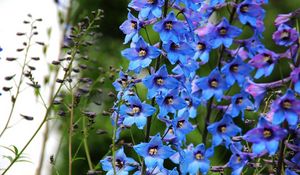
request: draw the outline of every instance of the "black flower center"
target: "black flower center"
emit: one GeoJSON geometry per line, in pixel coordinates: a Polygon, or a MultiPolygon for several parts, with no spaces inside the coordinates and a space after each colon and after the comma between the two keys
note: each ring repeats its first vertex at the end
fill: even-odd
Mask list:
{"type": "Polygon", "coordinates": [[[197,152],[195,155],[195,158],[198,160],[202,160],[204,158],[201,152],[197,152]]]}
{"type": "Polygon", "coordinates": [[[230,71],[234,72],[238,72],[238,68],[239,68],[238,64],[234,64],[230,66],[230,71]]]}
{"type": "Polygon", "coordinates": [[[122,160],[118,159],[115,161],[115,166],[119,168],[120,169],[122,169],[124,165],[124,162],[122,160]]]}
{"type": "Polygon", "coordinates": [[[156,84],[162,86],[164,83],[164,81],[162,77],[157,77],[155,80],[156,84]]]}
{"type": "Polygon", "coordinates": [[[274,63],[273,62],[271,55],[265,53],[264,55],[263,53],[263,61],[269,63],[270,64],[274,63]]]}
{"type": "Polygon", "coordinates": [[[133,106],[132,111],[133,114],[136,114],[140,112],[141,110],[142,109],[138,106],[133,106]]]}
{"type": "Polygon", "coordinates": [[[171,49],[174,50],[178,49],[179,47],[180,49],[180,45],[178,45],[174,43],[171,44],[171,49]]]}
{"type": "Polygon", "coordinates": [[[224,27],[223,27],[219,29],[219,34],[223,36],[227,34],[227,29],[224,27]]]}
{"type": "Polygon", "coordinates": [[[135,21],[131,21],[131,26],[133,29],[137,29],[137,22],[135,21]]]}
{"type": "Polygon", "coordinates": [[[174,131],[172,127],[171,126],[168,130],[168,133],[173,134],[174,134],[174,131]]]}
{"type": "Polygon", "coordinates": [[[145,49],[140,49],[139,53],[137,54],[141,57],[147,56],[146,55],[147,53],[145,49]]]}
{"type": "Polygon", "coordinates": [[[148,0],[146,1],[150,4],[153,4],[157,1],[155,0],[148,0]]]}
{"type": "Polygon", "coordinates": [[[271,130],[267,128],[265,128],[263,132],[264,139],[265,138],[270,138],[272,135],[272,130],[271,130]]]}
{"type": "Polygon", "coordinates": [[[285,109],[290,109],[292,106],[292,102],[291,104],[290,100],[284,100],[281,104],[281,106],[285,109]]]}
{"type": "Polygon", "coordinates": [[[168,97],[166,98],[166,102],[168,105],[172,105],[174,102],[173,97],[168,97]]]}
{"type": "Polygon", "coordinates": [[[209,84],[212,88],[217,88],[219,84],[217,80],[216,79],[212,79],[209,84]]]}
{"type": "Polygon", "coordinates": [[[280,36],[280,38],[284,40],[288,40],[290,36],[290,34],[287,30],[283,30],[280,36]]]}
{"type": "Polygon", "coordinates": [[[167,21],[167,23],[166,21],[164,25],[166,30],[172,30],[173,26],[172,21],[167,21]]]}
{"type": "Polygon", "coordinates": [[[236,98],[235,104],[239,105],[243,103],[243,97],[240,97],[236,98]]]}
{"type": "Polygon", "coordinates": [[[249,11],[249,7],[246,3],[244,6],[243,4],[240,8],[240,11],[243,13],[247,13],[249,11]]]}
{"type": "Polygon", "coordinates": [[[225,133],[227,129],[226,125],[221,125],[218,127],[218,131],[222,133],[225,133]]]}
{"type": "Polygon", "coordinates": [[[184,126],[184,122],[186,121],[183,120],[181,120],[177,122],[177,128],[182,128],[184,126]]]}
{"type": "Polygon", "coordinates": [[[151,155],[152,156],[157,154],[158,152],[158,147],[156,146],[154,147],[149,148],[148,152],[150,156],[151,155]]]}
{"type": "Polygon", "coordinates": [[[205,50],[206,46],[204,43],[200,43],[200,41],[197,45],[197,49],[201,51],[201,50],[205,50]]]}

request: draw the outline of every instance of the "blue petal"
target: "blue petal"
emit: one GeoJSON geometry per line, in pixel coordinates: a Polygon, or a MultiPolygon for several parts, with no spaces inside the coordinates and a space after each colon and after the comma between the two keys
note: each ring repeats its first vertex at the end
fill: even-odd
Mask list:
{"type": "Polygon", "coordinates": [[[290,126],[291,124],[292,126],[297,124],[298,120],[298,115],[294,112],[290,111],[286,111],[285,113],[285,117],[287,120],[290,126]]]}
{"type": "Polygon", "coordinates": [[[279,142],[275,140],[272,140],[267,143],[266,144],[267,150],[269,151],[270,155],[274,155],[276,152],[278,148],[279,142]]]}
{"type": "Polygon", "coordinates": [[[277,111],[274,113],[272,123],[276,125],[280,124],[284,121],[285,117],[284,116],[284,112],[282,110],[278,110],[280,111],[277,111]]]}
{"type": "Polygon", "coordinates": [[[264,142],[260,142],[262,143],[257,143],[256,145],[256,143],[252,145],[252,147],[253,153],[258,154],[259,154],[264,150],[265,150],[266,147],[264,142]]]}

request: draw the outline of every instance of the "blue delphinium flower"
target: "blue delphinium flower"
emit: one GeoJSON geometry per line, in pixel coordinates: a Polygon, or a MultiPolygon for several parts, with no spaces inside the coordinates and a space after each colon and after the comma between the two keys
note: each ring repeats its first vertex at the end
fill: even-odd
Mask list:
{"type": "Polygon", "coordinates": [[[156,95],[161,92],[164,94],[167,90],[174,89],[178,88],[179,82],[174,78],[168,75],[168,71],[167,70],[166,65],[162,65],[158,71],[144,78],[143,81],[144,85],[148,88],[148,93],[147,97],[149,98],[153,98],[156,95]]]}
{"type": "Polygon", "coordinates": [[[228,165],[231,169],[232,167],[232,171],[231,175],[240,175],[244,167],[250,160],[254,158],[254,156],[252,153],[242,152],[242,145],[240,142],[236,142],[231,145],[230,144],[230,149],[232,153],[232,154],[228,163],[228,165]]]}
{"type": "Polygon", "coordinates": [[[257,27],[257,21],[263,21],[265,15],[265,11],[264,10],[260,5],[256,3],[252,0],[246,0],[237,5],[237,12],[240,22],[243,24],[249,23],[252,27],[257,27]]]}
{"type": "MultiPolygon", "coordinates": [[[[187,63],[184,64],[180,62],[172,69],[172,72],[178,75],[185,75],[183,76],[187,79],[194,77],[196,73],[196,70],[200,69],[199,68],[199,62],[198,62],[191,58],[187,58],[187,63]]],[[[182,80],[181,82],[183,82],[182,80]]]]}
{"type": "Polygon", "coordinates": [[[222,78],[220,73],[216,67],[207,77],[206,77],[198,79],[196,83],[196,86],[200,89],[202,90],[202,97],[204,100],[208,100],[214,96],[217,100],[217,101],[221,101],[221,100],[223,96],[223,92],[227,87],[227,85],[224,79],[222,78]]]}
{"type": "Polygon", "coordinates": [[[184,23],[178,20],[177,19],[173,11],[167,15],[167,17],[160,21],[155,24],[154,25],[153,27],[154,31],[158,32],[160,36],[160,39],[165,43],[172,41],[176,43],[178,43],[180,40],[181,35],[187,32],[188,30],[184,23]]]}
{"type": "Polygon", "coordinates": [[[274,32],[272,37],[276,44],[278,45],[285,46],[289,46],[293,44],[298,41],[299,35],[299,34],[296,30],[285,24],[281,24],[278,28],[276,32],[274,32]]]}
{"type": "Polygon", "coordinates": [[[155,108],[148,104],[142,103],[138,97],[136,96],[132,96],[132,97],[128,99],[128,105],[121,105],[120,110],[120,114],[125,117],[124,118],[123,124],[126,126],[130,126],[134,124],[135,123],[139,129],[143,129],[144,125],[145,126],[147,119],[147,117],[151,116],[156,110],[155,108]]]}
{"type": "Polygon", "coordinates": [[[162,94],[157,96],[156,101],[159,106],[160,112],[159,111],[159,116],[163,116],[169,113],[176,113],[176,111],[181,109],[185,107],[186,107],[186,102],[179,96],[179,92],[178,89],[174,89],[167,92],[168,93],[162,94]]]}
{"type": "Polygon", "coordinates": [[[242,30],[234,26],[230,25],[228,20],[226,18],[222,18],[221,22],[216,26],[215,27],[212,32],[213,32],[211,35],[212,48],[216,48],[222,45],[223,44],[226,48],[230,47],[233,42],[233,38],[237,37],[238,36],[242,33],[242,30]]]}
{"type": "Polygon", "coordinates": [[[147,168],[146,170],[146,174],[142,174],[142,172],[140,171],[135,172],[133,175],[179,175],[179,174],[176,168],[172,169],[174,170],[169,170],[165,168],[157,167],[153,168],[147,168]]]}
{"type": "Polygon", "coordinates": [[[272,103],[270,111],[274,113],[272,122],[277,125],[281,123],[286,119],[290,126],[291,125],[296,125],[299,120],[300,108],[300,100],[296,99],[296,98],[292,90],[289,89],[284,96],[281,97],[277,99],[272,103]]]}
{"type": "Polygon", "coordinates": [[[132,39],[133,42],[137,42],[138,38],[139,38],[139,34],[138,33],[141,27],[140,21],[129,12],[128,15],[128,19],[121,24],[120,29],[124,34],[126,34],[124,42],[124,44],[126,44],[132,39]]]}
{"type": "Polygon", "coordinates": [[[123,147],[117,151],[116,152],[115,159],[115,163],[111,162],[113,161],[113,158],[109,156],[102,160],[100,162],[104,171],[107,171],[106,175],[112,175],[114,174],[113,165],[115,165],[116,173],[119,175],[128,175],[129,173],[129,171],[131,171],[137,167],[138,165],[138,164],[134,159],[130,158],[129,158],[125,155],[123,147]]]}
{"type": "Polygon", "coordinates": [[[176,42],[170,41],[164,44],[163,45],[164,50],[167,52],[167,57],[171,64],[174,64],[178,62],[176,61],[180,61],[183,64],[187,64],[187,57],[191,57],[194,53],[193,49],[191,47],[188,43],[184,42],[174,43],[176,42]]]}
{"type": "Polygon", "coordinates": [[[257,71],[254,77],[255,78],[257,79],[264,75],[265,77],[270,75],[272,72],[279,58],[279,56],[275,53],[269,50],[265,49],[266,50],[262,50],[249,61],[250,64],[256,68],[257,68],[257,71]]]}
{"type": "Polygon", "coordinates": [[[192,95],[191,90],[192,92],[190,82],[188,82],[185,89],[181,92],[181,97],[186,101],[187,105],[186,107],[178,111],[178,113],[179,115],[185,112],[186,111],[188,111],[190,119],[191,118],[195,118],[197,114],[197,109],[201,102],[201,100],[195,96],[192,95]]]}
{"type": "Polygon", "coordinates": [[[241,128],[235,125],[230,115],[225,114],[221,120],[217,122],[213,123],[207,127],[208,132],[212,134],[212,142],[213,146],[217,146],[221,144],[223,140],[224,141],[227,148],[231,142],[231,137],[235,136],[239,133],[241,133],[241,128]]]}
{"type": "Polygon", "coordinates": [[[193,145],[189,145],[188,148],[181,153],[182,154],[182,158],[180,164],[180,169],[183,175],[188,173],[191,175],[196,175],[200,172],[203,174],[207,174],[208,171],[210,167],[210,163],[209,159],[213,154],[213,149],[210,148],[210,149],[205,150],[205,148],[204,144],[200,144],[195,147],[193,145]]]}
{"type": "Polygon", "coordinates": [[[138,15],[140,19],[145,19],[160,18],[162,15],[162,7],[164,4],[164,0],[132,0],[129,4],[128,6],[131,7],[137,11],[139,11],[139,15],[138,15]]]}
{"type": "Polygon", "coordinates": [[[231,103],[228,108],[226,112],[228,114],[232,116],[233,117],[237,117],[241,112],[241,116],[243,120],[244,118],[244,114],[246,109],[250,109],[252,110],[254,109],[254,105],[253,104],[249,99],[249,94],[245,92],[241,92],[240,94],[237,94],[232,97],[231,102],[231,103]]]}
{"type": "Polygon", "coordinates": [[[136,152],[141,156],[144,157],[145,163],[145,164],[147,167],[148,168],[163,167],[163,163],[165,159],[169,158],[171,156],[176,152],[168,146],[163,145],[162,139],[158,133],[156,136],[152,137],[152,139],[148,142],[150,143],[141,143],[133,147],[136,152]]]}
{"type": "Polygon", "coordinates": [[[243,85],[245,81],[245,77],[249,76],[250,72],[252,71],[252,67],[250,65],[243,62],[240,57],[236,57],[235,59],[223,66],[221,72],[225,75],[225,79],[228,85],[231,86],[237,81],[240,87],[243,86],[243,85]]]}
{"type": "Polygon", "coordinates": [[[202,39],[197,39],[196,42],[192,43],[192,45],[195,51],[195,53],[193,57],[194,60],[195,58],[195,60],[199,58],[200,58],[200,59],[203,63],[207,63],[209,60],[209,54],[211,50],[211,46],[207,39],[203,39],[201,38],[202,39]]]}
{"type": "Polygon", "coordinates": [[[266,150],[270,155],[274,155],[276,152],[278,148],[279,142],[286,137],[287,133],[288,132],[284,129],[280,128],[280,126],[274,125],[263,117],[260,117],[257,127],[248,131],[243,137],[245,141],[253,143],[252,144],[252,149],[253,153],[258,154],[259,154],[266,150]]]}
{"type": "Polygon", "coordinates": [[[117,79],[113,82],[113,86],[114,86],[116,91],[122,91],[132,87],[135,83],[135,82],[134,78],[130,76],[122,71],[120,71],[119,74],[119,78],[117,79]]]}
{"type": "Polygon", "coordinates": [[[121,54],[129,60],[130,60],[130,63],[128,69],[131,70],[135,71],[135,73],[139,73],[141,69],[149,66],[153,59],[157,58],[160,54],[160,50],[157,48],[146,43],[142,37],[140,37],[137,42],[132,44],[133,46],[122,51],[121,54]]]}
{"type": "Polygon", "coordinates": [[[181,115],[177,117],[172,120],[173,132],[175,133],[176,139],[179,143],[185,143],[186,137],[187,134],[194,130],[194,129],[193,125],[189,122],[189,115],[188,110],[181,115]]]}

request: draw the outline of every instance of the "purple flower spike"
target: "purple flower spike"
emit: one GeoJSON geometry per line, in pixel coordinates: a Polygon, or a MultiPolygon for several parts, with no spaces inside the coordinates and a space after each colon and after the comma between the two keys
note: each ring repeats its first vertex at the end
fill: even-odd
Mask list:
{"type": "Polygon", "coordinates": [[[278,148],[279,144],[280,141],[285,138],[287,134],[286,130],[279,127],[280,126],[273,125],[269,122],[263,117],[260,117],[259,122],[257,127],[247,132],[243,137],[247,142],[251,142],[252,143],[252,147],[253,153],[257,154],[257,155],[261,153],[266,150],[270,155],[274,155],[276,152],[278,148]]]}

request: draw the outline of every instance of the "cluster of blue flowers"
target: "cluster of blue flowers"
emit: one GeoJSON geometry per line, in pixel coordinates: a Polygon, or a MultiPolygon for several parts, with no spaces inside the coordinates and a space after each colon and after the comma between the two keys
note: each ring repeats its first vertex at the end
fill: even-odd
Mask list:
{"type": "Polygon", "coordinates": [[[195,175],[199,173],[206,174],[213,169],[209,159],[214,156],[215,148],[221,146],[232,152],[232,156],[222,168],[230,168],[233,175],[241,174],[245,166],[255,163],[263,156],[278,156],[277,166],[284,167],[286,174],[296,175],[300,168],[300,131],[299,127],[300,101],[297,97],[300,93],[299,40],[299,32],[290,24],[294,14],[284,15],[279,15],[276,21],[277,30],[273,34],[273,39],[276,44],[286,48],[286,53],[277,53],[265,47],[261,41],[264,28],[265,11],[262,7],[269,0],[248,0],[238,1],[212,0],[208,1],[200,0],[132,0],[129,5],[128,19],[119,27],[126,36],[124,43],[130,43],[130,47],[121,52],[124,57],[129,60],[129,66],[127,71],[120,72],[119,77],[113,84],[118,94],[118,99],[115,103],[114,110],[112,117],[117,136],[114,141],[118,140],[121,132],[135,125],[139,130],[146,130],[145,142],[134,144],[133,149],[142,159],[138,162],[126,156],[122,147],[113,155],[101,160],[102,169],[109,174],[127,175],[130,171],[136,175],[143,174],[171,175],[184,174],[195,175]],[[254,83],[255,79],[271,76],[281,59],[289,62],[292,69],[290,76],[278,81],[267,83],[254,83]],[[202,143],[196,146],[191,143],[187,145],[187,135],[203,124],[202,143]],[[257,126],[249,129],[241,128],[237,121],[248,122],[252,120],[246,117],[245,110],[256,115],[257,126]],[[153,136],[148,137],[154,117],[165,124],[165,129],[153,136]],[[237,23],[248,26],[253,34],[250,38],[242,38],[243,30],[233,25],[237,23]],[[143,103],[136,89],[138,83],[147,88],[147,98],[143,103]],[[214,14],[227,7],[229,11],[225,18],[217,19],[214,14]],[[160,40],[156,43],[151,43],[148,32],[158,33],[160,40]],[[167,169],[164,163],[165,159],[170,159],[176,166],[172,169],[167,169]],[[201,67],[209,68],[213,63],[215,67],[208,74],[204,74],[201,67]],[[232,95],[228,95],[233,86],[238,90],[232,95]],[[295,151],[292,156],[284,154],[287,150],[295,151]],[[199,112],[200,108],[206,108],[206,116],[199,112]],[[217,111],[218,115],[212,118],[212,110],[217,111]],[[195,121],[204,121],[207,123],[195,123],[195,121]],[[147,33],[144,38],[142,33],[147,33]]]}

